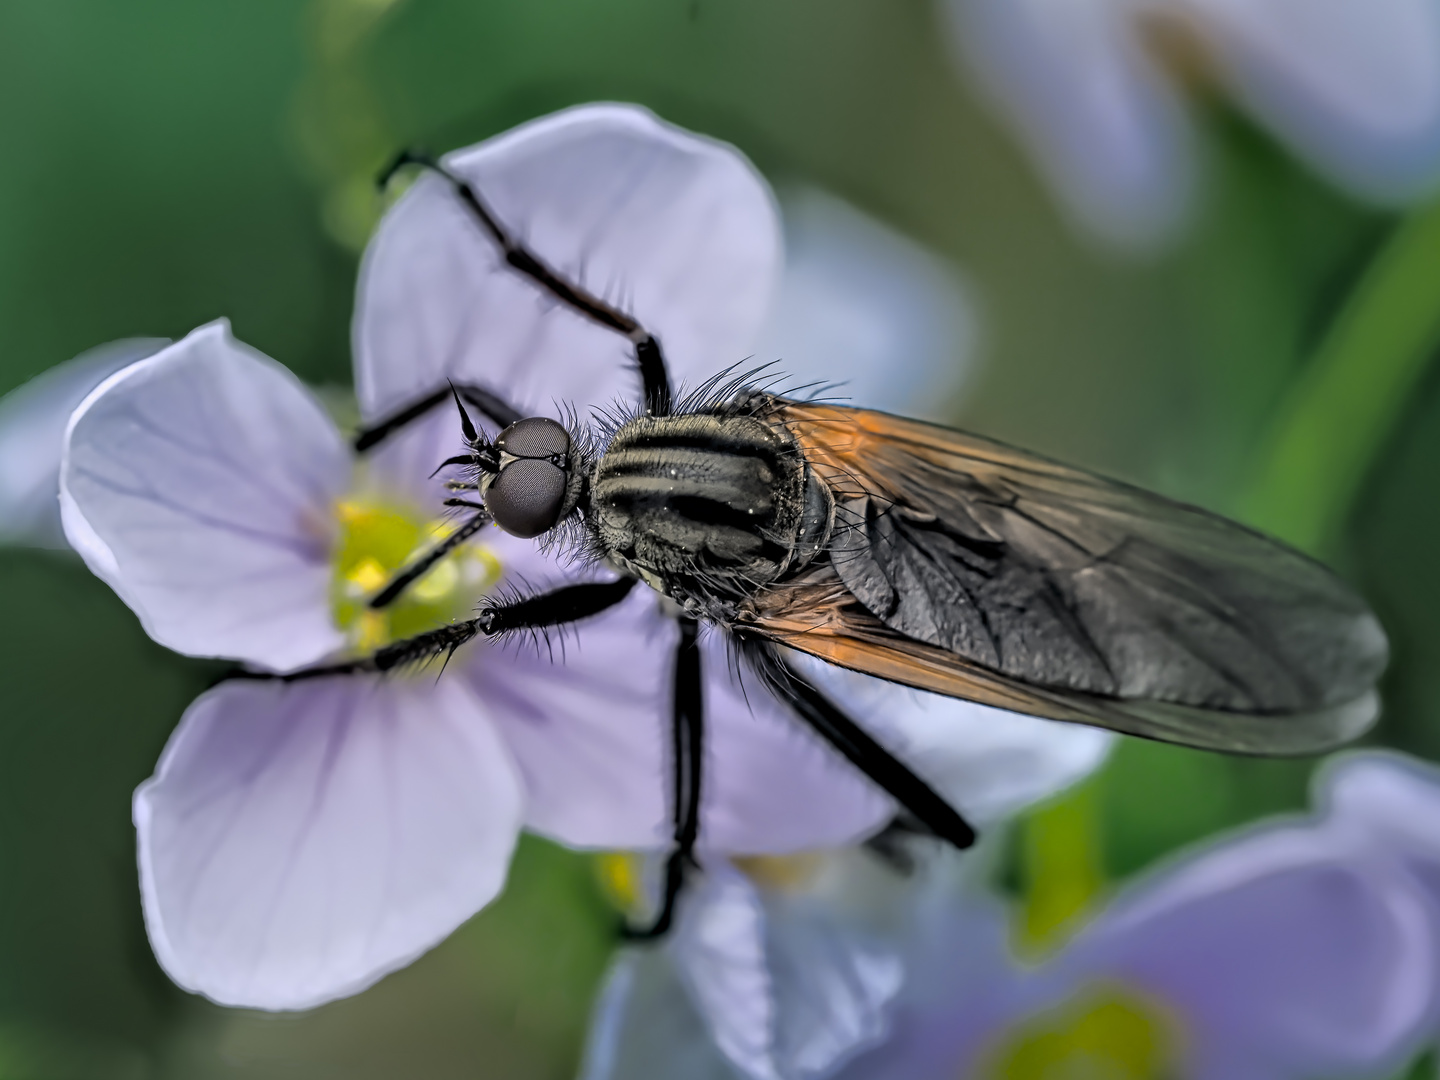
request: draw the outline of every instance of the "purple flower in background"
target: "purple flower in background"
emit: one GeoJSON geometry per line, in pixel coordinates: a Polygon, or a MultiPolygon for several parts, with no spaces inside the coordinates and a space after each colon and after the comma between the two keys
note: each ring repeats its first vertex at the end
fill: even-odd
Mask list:
{"type": "Polygon", "coordinates": [[[0,542],[50,548],[66,547],[58,502],[60,456],[65,428],[71,413],[100,382],[117,370],[156,352],[169,342],[165,339],[138,338],[116,341],[94,348],[45,372],[0,399],[0,542]]]}
{"type": "MultiPolygon", "coordinates": [[[[901,947],[925,902],[925,891],[870,852],[850,850],[732,861],[701,855],[706,874],[683,900],[675,932],[662,949],[631,949],[617,958],[596,1009],[583,1080],[638,1080],[649,1076],[724,1077],[737,1074],[757,1080],[803,1080],[828,1074],[839,1063],[886,1036],[889,1010],[908,973],[901,947]]],[[[806,673],[837,695],[845,694],[883,735],[929,767],[928,778],[946,798],[983,832],[1016,811],[1085,777],[1103,761],[1111,740],[1039,719],[1009,715],[984,706],[895,687],[815,662],[806,673]]],[[[949,874],[950,862],[938,860],[922,874],[949,874]]]]}
{"type": "Polygon", "coordinates": [[[1272,1080],[1389,1075],[1435,1036],[1440,996],[1440,772],[1392,754],[1358,754],[1340,759],[1319,783],[1321,810],[1312,817],[1263,824],[1199,847],[1128,885],[1056,955],[1032,969],[1014,962],[970,968],[958,963],[961,953],[992,957],[1006,954],[1005,923],[971,904],[968,913],[936,906],[915,934],[911,963],[917,974],[902,996],[893,1037],[836,1075],[846,1080],[1103,1076],[1192,1080],[1272,1080]]]}
{"type": "Polygon", "coordinates": [[[1197,145],[1181,91],[1187,82],[1217,83],[1259,123],[1334,182],[1363,198],[1392,204],[1425,197],[1440,180],[1440,8],[1427,0],[1030,0],[940,0],[958,55],[1014,127],[1067,209],[1085,228],[1122,247],[1151,248],[1176,233],[1194,209],[1197,145]]]}
{"type": "MultiPolygon", "coordinates": [[[[586,623],[555,657],[476,641],[452,660],[445,676],[222,683],[192,704],[134,804],[146,922],[159,960],[178,983],[226,1004],[299,1009],[359,990],[432,946],[499,892],[518,830],[525,827],[574,847],[658,851],[668,844],[666,738],[674,625],[650,590],[636,590],[624,604],[586,623]]],[[[132,608],[153,638],[178,651],[283,671],[378,645],[465,614],[484,592],[513,581],[544,587],[577,573],[530,543],[488,529],[381,614],[363,604],[388,575],[447,528],[430,518],[447,492],[429,473],[458,446],[453,416],[434,415],[357,462],[313,397],[285,369],[236,341],[222,321],[109,377],[72,416],[67,436],[60,494],[68,541],[132,608]]],[[[734,150],[663,125],[641,109],[595,105],[563,112],[447,158],[548,260],[625,299],[664,341],[675,376],[693,385],[747,355],[775,290],[781,250],[773,201],[763,181],[734,150]]],[[[529,283],[508,272],[442,181],[422,176],[384,220],[365,257],[355,319],[356,384],[362,415],[372,419],[449,379],[486,384],[535,416],[633,398],[634,372],[623,340],[543,300],[529,283]]],[[[889,821],[894,805],[768,696],[738,684],[719,639],[705,640],[707,739],[700,834],[707,853],[772,854],[851,843],[889,821]]],[[[909,691],[865,681],[847,698],[881,713],[878,731],[924,775],[954,770],[944,746],[926,762],[934,735],[909,691]]],[[[1104,734],[1045,724],[1045,738],[1099,757],[1104,734]]],[[[829,374],[819,357],[785,365],[799,380],[829,374]]]]}

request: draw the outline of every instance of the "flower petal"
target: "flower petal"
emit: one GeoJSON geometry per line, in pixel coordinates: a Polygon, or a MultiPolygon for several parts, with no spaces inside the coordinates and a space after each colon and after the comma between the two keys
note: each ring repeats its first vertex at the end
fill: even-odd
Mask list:
{"type": "MultiPolygon", "coordinates": [[[[672,838],[672,686],[678,628],[652,591],[640,585],[619,607],[578,625],[572,637],[553,636],[550,649],[527,642],[476,645],[463,670],[475,694],[488,703],[518,762],[527,790],[527,826],[572,847],[666,849],[672,838]]],[[[781,853],[852,842],[879,829],[893,812],[893,803],[750,676],[738,681],[722,635],[706,634],[701,642],[704,685],[704,773],[702,779],[700,845],[707,851],[730,854],[781,853]]]]}
{"type": "Polygon", "coordinates": [[[775,362],[791,386],[820,381],[858,406],[941,419],[968,372],[975,333],[975,313],[972,299],[955,269],[945,260],[838,198],[812,186],[781,190],[786,257],[784,274],[756,355],[775,362]]]}
{"type": "MultiPolygon", "coordinates": [[[[687,896],[668,949],[700,1015],[705,1019],[717,1047],[737,1068],[755,1080],[803,1080],[829,1074],[839,1062],[879,1039],[886,1029],[884,1011],[901,986],[903,966],[896,952],[837,916],[823,897],[759,891],[729,864],[712,859],[699,883],[687,896]]],[[[653,1075],[682,1075],[671,1068],[653,1075]]]]}
{"type": "Polygon", "coordinates": [[[1435,863],[1435,873],[1440,876],[1440,768],[1395,752],[1367,750],[1344,754],[1328,762],[1321,781],[1322,799],[1336,822],[1356,826],[1375,839],[1381,839],[1396,856],[1415,862],[1435,863]]]}
{"type": "Polygon", "coordinates": [[[243,659],[282,670],[315,661],[344,643],[329,614],[329,557],[334,503],[349,480],[348,452],[318,404],[287,370],[234,340],[224,320],[200,328],[181,341],[107,378],[74,413],[67,432],[61,479],[61,504],[68,539],[89,565],[133,608],[152,638],[181,653],[243,659]]]}
{"type": "MultiPolygon", "coordinates": [[[[770,301],[781,258],[777,215],[768,186],[734,148],[673,128],[635,105],[576,106],[445,157],[446,165],[475,184],[496,215],[552,267],[632,312],[661,342],[674,380],[692,386],[724,368],[747,360],[770,301]]],[[[528,414],[558,415],[557,400],[581,408],[639,401],[639,382],[631,345],[623,336],[563,307],[502,262],[495,246],[442,178],[422,175],[383,220],[365,255],[354,327],[357,391],[364,416],[373,418],[450,380],[484,383],[528,414]]],[[[399,441],[426,474],[457,446],[456,424],[449,417],[399,441]]]]}
{"type": "Polygon", "coordinates": [[[1371,0],[1361,5],[1348,0],[1180,0],[1179,4],[1207,40],[1228,77],[1250,108],[1298,151],[1339,182],[1368,197],[1391,201],[1426,194],[1440,181],[1440,9],[1430,0],[1371,0]]]}
{"type": "Polygon", "coordinates": [[[656,1077],[682,1077],[686,1080],[735,1080],[735,1069],[717,1048],[703,1019],[697,1012],[666,949],[629,949],[616,954],[595,1005],[580,1074],[581,1080],[649,1080],[656,1077]]]}
{"type": "Polygon", "coordinates": [[[942,853],[939,865],[932,865],[925,878],[915,884],[900,927],[905,941],[905,983],[891,1010],[889,1038],[862,1054],[835,1074],[838,1080],[950,1080],[981,1075],[978,1065],[996,1034],[1023,1008],[1022,973],[1012,957],[1005,908],[972,880],[971,856],[942,853]]]}
{"type": "Polygon", "coordinates": [[[657,849],[668,845],[673,829],[668,801],[671,682],[675,636],[673,620],[660,617],[656,597],[641,585],[618,607],[577,625],[574,634],[552,635],[549,648],[527,641],[473,644],[462,671],[475,696],[484,701],[514,756],[526,787],[526,826],[568,846],[584,848],[657,849]]]}
{"type": "Polygon", "coordinates": [[[839,1064],[884,1038],[889,1028],[888,1010],[902,986],[905,972],[899,949],[844,918],[827,897],[783,893],[766,895],[767,960],[776,1006],[775,1056],[786,1078],[806,1078],[830,1075],[839,1064]]]}
{"type": "Polygon", "coordinates": [[[72,412],[97,385],[115,371],[156,352],[169,343],[166,339],[137,338],[115,341],[90,350],[47,371],[0,399],[0,541],[54,548],[66,548],[58,501],[60,460],[66,427],[72,412]]]}
{"type": "Polygon", "coordinates": [[[792,654],[792,661],[857,719],[893,753],[902,759],[974,824],[984,825],[1001,819],[1086,777],[1103,763],[1115,739],[1112,733],[1099,729],[1050,721],[921,691],[851,672],[800,654],[792,654]]]}
{"type": "Polygon", "coordinates": [[[1133,887],[1077,939],[1054,973],[1075,985],[1102,979],[1144,991],[1181,1020],[1193,1062],[1187,1076],[1230,1080],[1276,1076],[1384,1072],[1412,1052],[1427,1029],[1435,993],[1436,924],[1414,883],[1381,853],[1364,851],[1347,828],[1306,826],[1259,829],[1213,846],[1133,887]]]}
{"type": "Polygon", "coordinates": [[[458,680],[353,678],[292,682],[226,682],[191,705],[160,761],[155,776],[136,791],[134,809],[147,928],[158,959],[177,984],[224,1004],[295,1010],[357,992],[436,944],[499,893],[520,824],[522,792],[513,765],[479,701],[458,680]]]}
{"type": "Polygon", "coordinates": [[[737,1067],[753,1080],[779,1080],[781,1075],[773,1056],[776,1016],[776,1006],[766,954],[765,917],[757,891],[737,872],[717,860],[686,899],[668,948],[698,1013],[704,1018],[717,1048],[737,1067]]]}
{"type": "Polygon", "coordinates": [[[716,632],[704,635],[701,644],[705,679],[706,757],[701,790],[702,812],[701,846],[708,851],[730,854],[780,854],[853,843],[879,830],[895,814],[894,802],[747,672],[738,675],[725,638],[716,632]]]}
{"type": "Polygon", "coordinates": [[[1016,130],[1059,197],[1078,222],[1111,243],[1127,248],[1152,249],[1173,236],[1192,208],[1194,189],[1192,134],[1180,101],[1142,48],[1127,5],[1105,0],[946,0],[942,5],[954,47],[1016,130]]]}

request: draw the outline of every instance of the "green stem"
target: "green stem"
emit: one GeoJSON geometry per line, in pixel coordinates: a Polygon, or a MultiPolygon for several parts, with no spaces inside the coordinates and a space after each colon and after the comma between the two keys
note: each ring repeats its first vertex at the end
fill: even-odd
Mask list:
{"type": "Polygon", "coordinates": [[[1251,483],[1238,500],[1236,512],[1242,519],[1307,551],[1320,552],[1332,543],[1349,514],[1357,494],[1440,341],[1440,202],[1420,210],[1402,222],[1341,309],[1305,375],[1299,380],[1276,420],[1251,483]]]}
{"type": "Polygon", "coordinates": [[[1048,803],[1031,811],[1022,821],[1022,870],[1025,880],[1025,897],[1017,927],[1019,950],[1028,953],[1044,953],[1057,947],[1079,926],[1103,891],[1105,880],[1102,858],[1095,781],[1084,782],[1048,803]]]}

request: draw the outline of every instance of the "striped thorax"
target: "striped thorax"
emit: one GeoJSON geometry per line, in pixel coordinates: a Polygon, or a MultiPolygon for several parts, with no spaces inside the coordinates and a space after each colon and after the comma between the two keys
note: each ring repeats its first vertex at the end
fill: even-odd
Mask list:
{"type": "Polygon", "coordinates": [[[809,560],[827,541],[834,511],[827,487],[812,475],[797,442],[783,429],[753,416],[704,413],[665,417],[639,416],[622,425],[593,470],[590,495],[591,524],[610,561],[678,600],[715,594],[743,597],[809,560]]]}

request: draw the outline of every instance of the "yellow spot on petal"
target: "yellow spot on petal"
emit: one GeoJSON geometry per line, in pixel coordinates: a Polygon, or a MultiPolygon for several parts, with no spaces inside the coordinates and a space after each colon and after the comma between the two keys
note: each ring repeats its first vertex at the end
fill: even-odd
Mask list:
{"type": "Polygon", "coordinates": [[[798,892],[814,881],[823,867],[824,857],[819,853],[801,853],[787,856],[742,856],[731,859],[734,865],[759,886],[778,892],[798,892]]]}
{"type": "Polygon", "coordinates": [[[607,900],[621,912],[632,913],[640,911],[644,906],[643,864],[640,855],[618,852],[610,852],[596,855],[593,862],[595,875],[607,900]]]}

